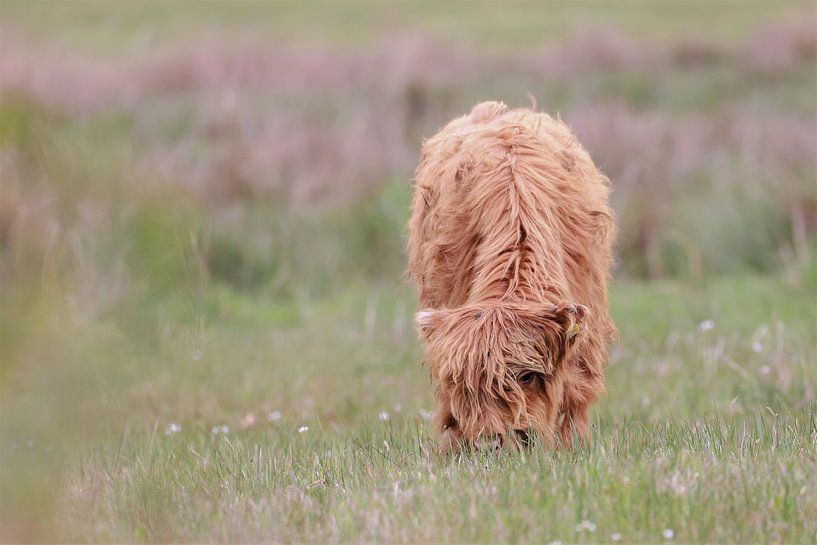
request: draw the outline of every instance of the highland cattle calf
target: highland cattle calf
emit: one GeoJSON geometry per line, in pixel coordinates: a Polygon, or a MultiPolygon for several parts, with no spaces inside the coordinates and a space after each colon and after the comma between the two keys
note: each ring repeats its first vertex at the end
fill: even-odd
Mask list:
{"type": "Polygon", "coordinates": [[[423,144],[421,161],[416,171],[412,213],[408,228],[409,274],[417,288],[423,308],[415,315],[436,394],[435,428],[440,432],[444,451],[458,444],[479,448],[526,443],[532,430],[549,445],[558,437],[570,445],[574,436],[587,437],[589,408],[603,391],[607,349],[617,332],[608,312],[607,289],[615,232],[614,215],[608,204],[609,180],[599,172],[570,130],[560,120],[526,109],[509,110],[503,103],[487,102],[477,105],[470,114],[454,120],[423,144]]]}

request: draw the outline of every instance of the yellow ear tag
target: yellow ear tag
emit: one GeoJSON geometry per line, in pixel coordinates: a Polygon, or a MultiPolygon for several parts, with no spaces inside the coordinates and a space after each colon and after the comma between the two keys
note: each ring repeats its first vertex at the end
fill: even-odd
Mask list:
{"type": "Polygon", "coordinates": [[[581,325],[577,323],[574,323],[572,327],[570,332],[570,336],[573,337],[577,335],[581,330],[581,325]]]}

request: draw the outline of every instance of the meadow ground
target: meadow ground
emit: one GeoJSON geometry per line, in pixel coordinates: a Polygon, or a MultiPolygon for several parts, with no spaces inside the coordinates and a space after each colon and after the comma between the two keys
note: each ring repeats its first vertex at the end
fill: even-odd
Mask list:
{"type": "Polygon", "coordinates": [[[234,9],[189,3],[1,2],[0,13],[0,537],[3,541],[600,542],[817,542],[817,30],[813,3],[683,4],[478,4],[466,17],[447,4],[328,4],[318,14],[300,4],[240,3],[234,9]],[[412,320],[416,299],[404,276],[403,231],[420,138],[483,98],[527,106],[529,93],[570,123],[612,181],[621,230],[611,307],[622,337],[612,352],[607,394],[594,409],[591,441],[574,449],[439,456],[427,420],[433,396],[412,320]]]}
{"type": "Polygon", "coordinates": [[[612,308],[623,333],[609,372],[609,393],[594,410],[591,442],[573,451],[439,457],[423,415],[432,407],[428,384],[407,312],[413,298],[388,286],[351,288],[331,300],[285,304],[232,293],[209,294],[198,303],[195,322],[167,320],[154,348],[140,348],[144,340],[100,323],[89,323],[70,306],[51,304],[32,340],[45,362],[55,349],[72,369],[31,367],[15,377],[23,395],[4,409],[4,426],[14,439],[4,443],[5,484],[18,486],[15,497],[31,516],[55,513],[54,527],[63,538],[109,541],[563,541],[665,542],[668,529],[678,542],[809,542],[815,540],[817,495],[816,325],[814,318],[816,266],[789,276],[725,278],[701,286],[616,284],[612,308]],[[85,434],[81,445],[65,443],[67,435],[85,434]]]}

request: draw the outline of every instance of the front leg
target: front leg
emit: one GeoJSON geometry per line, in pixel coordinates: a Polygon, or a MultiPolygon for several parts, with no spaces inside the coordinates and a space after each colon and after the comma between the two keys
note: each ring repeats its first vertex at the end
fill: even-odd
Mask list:
{"type": "Polygon", "coordinates": [[[565,412],[561,424],[561,431],[562,443],[565,447],[572,448],[574,446],[574,429],[579,441],[586,441],[589,436],[589,419],[588,415],[589,409],[588,405],[579,406],[571,406],[565,412]]]}

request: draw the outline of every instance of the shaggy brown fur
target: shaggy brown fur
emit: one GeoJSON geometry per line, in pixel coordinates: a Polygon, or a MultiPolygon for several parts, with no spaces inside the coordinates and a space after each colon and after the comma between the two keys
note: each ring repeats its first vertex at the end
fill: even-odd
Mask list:
{"type": "Polygon", "coordinates": [[[598,171],[568,128],[559,120],[526,109],[508,110],[503,103],[485,102],[449,124],[423,145],[421,162],[417,168],[412,216],[409,223],[409,274],[417,286],[423,310],[415,316],[436,386],[437,406],[434,419],[446,449],[458,441],[477,446],[511,437],[514,445],[532,429],[550,442],[560,431],[563,441],[572,443],[573,428],[581,438],[588,434],[588,409],[604,389],[603,371],[607,362],[607,346],[617,333],[608,312],[607,287],[615,227],[613,213],[608,205],[609,181],[598,171]]]}

